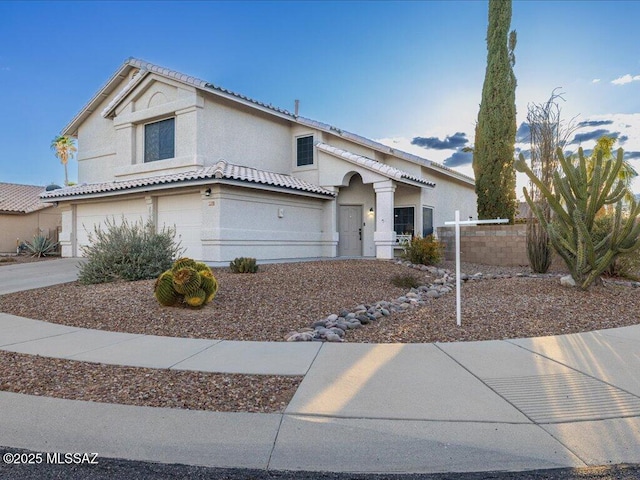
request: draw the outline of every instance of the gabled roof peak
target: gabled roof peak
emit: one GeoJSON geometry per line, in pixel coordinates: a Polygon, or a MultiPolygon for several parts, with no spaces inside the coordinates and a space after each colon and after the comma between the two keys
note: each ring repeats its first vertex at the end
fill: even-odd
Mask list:
{"type": "Polygon", "coordinates": [[[118,70],[88,103],[62,131],[63,135],[76,136],[80,124],[95,111],[98,107],[127,77],[132,76],[126,84],[101,112],[106,117],[112,114],[118,104],[148,75],[152,73],[172,79],[230,100],[288,120],[292,122],[340,136],[383,153],[393,155],[408,161],[429,167],[445,175],[456,179],[470,185],[474,185],[474,180],[467,176],[443,165],[403,151],[395,149],[365,137],[343,130],[331,125],[310,119],[295,115],[287,110],[251,98],[198,78],[175,71],[135,57],[129,57],[118,70]],[[138,70],[132,75],[134,69],[138,70]]]}

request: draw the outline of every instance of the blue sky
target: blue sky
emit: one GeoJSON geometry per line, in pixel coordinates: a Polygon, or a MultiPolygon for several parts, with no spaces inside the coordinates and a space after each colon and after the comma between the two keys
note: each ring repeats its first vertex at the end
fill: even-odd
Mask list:
{"type": "MultiPolygon", "coordinates": [[[[457,150],[472,143],[486,62],[487,0],[460,1],[190,2],[0,2],[0,140],[4,148],[0,157],[0,181],[35,184],[63,182],[63,169],[49,148],[50,142],[130,55],[200,78],[267,103],[292,110],[297,97],[301,114],[455,167],[470,175],[469,159],[457,150]]],[[[632,1],[513,1],[512,28],[517,30],[516,64],[518,124],[525,120],[527,103],[545,101],[557,86],[564,92],[563,117],[585,123],[580,145],[590,149],[596,129],[617,135],[635,167],[640,170],[640,53],[634,35],[640,15],[640,2],[632,1]]],[[[70,162],[70,179],[76,180],[76,161],[70,162]]],[[[635,190],[640,192],[640,181],[636,181],[635,190]]]]}

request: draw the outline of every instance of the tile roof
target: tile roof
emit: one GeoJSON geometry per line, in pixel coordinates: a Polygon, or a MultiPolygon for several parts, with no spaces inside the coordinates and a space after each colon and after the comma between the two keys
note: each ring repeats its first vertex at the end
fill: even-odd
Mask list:
{"type": "Polygon", "coordinates": [[[147,187],[167,185],[171,187],[181,183],[204,183],[219,180],[226,180],[244,182],[316,194],[329,197],[333,197],[335,193],[292,176],[231,164],[221,159],[213,166],[196,169],[180,173],[162,175],[102,183],[83,184],[43,193],[40,197],[46,201],[61,198],[99,194],[111,192],[118,192],[127,193],[132,190],[147,187]]]}
{"type": "Polygon", "coordinates": [[[365,137],[349,132],[328,124],[299,116],[295,120],[301,124],[331,133],[371,148],[409,161],[415,163],[441,171],[449,176],[452,176],[472,185],[475,185],[475,180],[472,178],[441,164],[407,152],[393,148],[365,137]]]}
{"type": "Polygon", "coordinates": [[[396,157],[431,168],[441,173],[470,185],[475,185],[474,179],[441,164],[388,146],[365,137],[346,131],[325,123],[295,115],[289,111],[251,98],[200,79],[135,58],[129,58],[111,78],[61,132],[66,135],[76,136],[78,127],[115,89],[130,74],[132,69],[140,69],[118,93],[114,99],[101,111],[104,116],[111,115],[117,104],[133,90],[143,78],[150,73],[155,73],[212,93],[258,108],[288,119],[293,122],[337,135],[357,143],[396,157]]]}
{"type": "Polygon", "coordinates": [[[34,212],[52,206],[42,202],[39,196],[46,188],[42,186],[38,186],[6,183],[0,183],[0,213],[25,214],[34,212]]]}
{"type": "Polygon", "coordinates": [[[130,58],[124,64],[141,69],[133,77],[102,111],[102,115],[106,117],[111,114],[113,110],[122,99],[149,73],[155,73],[184,83],[200,89],[219,93],[239,99],[255,105],[289,117],[294,118],[293,114],[286,110],[256,100],[241,94],[232,91],[197,78],[138,59],[130,58]]]}
{"type": "Polygon", "coordinates": [[[408,183],[417,183],[424,186],[435,187],[435,183],[429,181],[421,177],[415,176],[396,168],[369,158],[320,142],[316,142],[316,147],[320,150],[358,165],[381,174],[389,178],[408,183]]]}

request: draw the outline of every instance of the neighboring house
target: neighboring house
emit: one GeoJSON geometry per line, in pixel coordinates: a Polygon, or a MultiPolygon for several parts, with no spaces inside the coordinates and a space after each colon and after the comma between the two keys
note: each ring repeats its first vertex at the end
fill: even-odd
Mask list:
{"type": "Polygon", "coordinates": [[[136,59],[128,59],[61,133],[78,138],[78,185],[43,194],[43,200],[58,203],[63,213],[61,240],[63,256],[78,256],[94,226],[110,218],[136,220],[151,218],[159,228],[174,225],[188,256],[207,261],[228,261],[241,255],[265,259],[350,256],[392,258],[398,246],[397,234],[426,234],[454,217],[454,210],[459,209],[463,218],[477,216],[474,180],[443,166],[334,127],[246,97],[201,80],[136,59]]]}
{"type": "Polygon", "coordinates": [[[40,198],[40,194],[45,191],[46,187],[8,183],[0,183],[0,253],[16,253],[18,243],[26,241],[30,243],[35,235],[43,235],[56,242],[61,222],[61,215],[60,210],[49,203],[44,203],[40,198]]]}

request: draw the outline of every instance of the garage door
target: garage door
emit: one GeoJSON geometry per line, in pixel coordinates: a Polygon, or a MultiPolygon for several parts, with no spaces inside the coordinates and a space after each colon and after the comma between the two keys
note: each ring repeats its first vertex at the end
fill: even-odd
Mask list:
{"type": "Polygon", "coordinates": [[[78,248],[77,255],[82,256],[81,246],[89,245],[89,233],[94,233],[94,226],[99,226],[104,230],[108,219],[120,223],[123,218],[130,222],[135,222],[146,221],[148,216],[145,201],[144,199],[135,199],[131,200],[115,201],[102,203],[86,204],[77,206],[76,215],[76,235],[78,248]]]}
{"type": "Polygon", "coordinates": [[[202,259],[201,224],[201,199],[198,193],[193,194],[173,195],[169,196],[159,197],[157,205],[157,222],[159,228],[166,227],[176,227],[176,240],[180,240],[182,248],[186,248],[184,255],[196,259],[202,259]]]}

